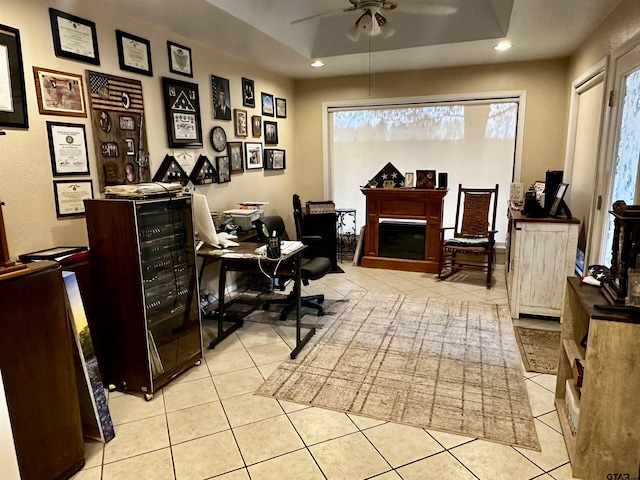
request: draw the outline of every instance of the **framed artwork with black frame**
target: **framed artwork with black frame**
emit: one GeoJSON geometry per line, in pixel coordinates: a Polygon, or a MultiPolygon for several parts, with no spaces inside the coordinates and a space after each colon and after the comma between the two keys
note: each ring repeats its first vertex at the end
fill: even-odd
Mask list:
{"type": "Polygon", "coordinates": [[[220,156],[216,158],[216,164],[218,175],[218,183],[223,183],[230,182],[231,179],[230,174],[230,164],[228,156],[220,156]]]}
{"type": "Polygon", "coordinates": [[[275,109],[276,115],[276,117],[281,118],[286,118],[287,114],[287,108],[286,99],[282,98],[276,98],[275,101],[276,105],[275,109]]]}
{"type": "Polygon", "coordinates": [[[278,127],[277,122],[268,121],[264,121],[264,136],[265,140],[264,141],[265,145],[278,145],[278,127]]]}
{"type": "Polygon", "coordinates": [[[85,125],[81,124],[61,123],[47,121],[47,128],[53,176],[84,175],[90,175],[85,125]]]}
{"type": "Polygon", "coordinates": [[[262,134],[262,118],[260,115],[256,115],[251,117],[252,129],[252,137],[256,138],[260,138],[262,134]]]}
{"type": "Polygon", "coordinates": [[[149,41],[140,37],[124,32],[120,30],[116,30],[116,37],[119,61],[120,69],[126,71],[137,73],[149,76],[153,76],[150,43],[149,41]]]}
{"type": "Polygon", "coordinates": [[[82,117],[87,117],[87,110],[84,89],[83,77],[80,75],[36,67],[34,66],[33,71],[39,110],[40,114],[82,117]]]}
{"type": "Polygon", "coordinates": [[[234,118],[235,136],[240,137],[248,137],[247,120],[247,111],[239,109],[234,109],[234,118]]]}
{"type": "Polygon", "coordinates": [[[285,150],[279,149],[264,149],[264,168],[267,170],[284,170],[286,166],[285,150]]]}
{"type": "Polygon", "coordinates": [[[267,116],[274,117],[274,95],[262,92],[261,95],[262,111],[262,115],[267,116]]]}
{"type": "Polygon", "coordinates": [[[28,116],[23,65],[19,30],[5,25],[0,25],[0,72],[7,72],[0,76],[0,126],[23,128],[28,128],[28,116]]]}
{"type": "Polygon", "coordinates": [[[242,142],[227,142],[227,150],[230,160],[230,173],[233,174],[244,173],[244,159],[242,146],[242,142]]]}
{"type": "MultiPolygon", "coordinates": [[[[569,184],[565,183],[560,183],[557,188],[555,196],[549,212],[550,217],[555,217],[561,214],[563,210],[568,211],[563,199],[565,195],[568,188],[569,184]]],[[[566,217],[571,218],[570,212],[566,217]]]]}
{"type": "Polygon", "coordinates": [[[91,180],[53,180],[56,213],[58,218],[77,216],[85,215],[84,200],[93,198],[93,186],[91,180]]]}
{"type": "Polygon", "coordinates": [[[245,156],[246,168],[247,170],[258,169],[263,169],[263,148],[262,143],[252,142],[245,142],[245,156]]]}
{"type": "Polygon", "coordinates": [[[211,74],[212,96],[214,119],[219,120],[232,120],[230,88],[229,79],[223,78],[211,74]]]}
{"type": "Polygon", "coordinates": [[[162,76],[167,131],[170,148],[198,148],[203,147],[198,85],[194,83],[186,82],[162,76]]]}
{"type": "Polygon", "coordinates": [[[192,54],[190,48],[167,40],[169,67],[170,72],[190,77],[193,77],[192,62],[192,54]]]}
{"type": "Polygon", "coordinates": [[[69,59],[96,65],[100,65],[100,58],[97,40],[96,23],[52,8],[49,8],[50,20],[52,32],[55,56],[69,59]]]}
{"type": "Polygon", "coordinates": [[[250,79],[242,77],[242,90],[243,106],[248,107],[255,107],[255,90],[254,81],[250,79]]]}

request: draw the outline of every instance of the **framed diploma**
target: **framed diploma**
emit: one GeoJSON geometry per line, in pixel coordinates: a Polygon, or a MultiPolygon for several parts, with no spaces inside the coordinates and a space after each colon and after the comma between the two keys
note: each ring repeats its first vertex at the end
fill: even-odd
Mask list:
{"type": "Polygon", "coordinates": [[[93,188],[91,180],[54,180],[54,193],[57,218],[76,216],[85,215],[84,200],[93,198],[93,188]]]}
{"type": "Polygon", "coordinates": [[[87,175],[90,173],[89,168],[88,153],[85,126],[81,124],[61,123],[51,122],[47,121],[47,128],[53,176],[78,175],[87,175]]]}
{"type": "Polygon", "coordinates": [[[28,128],[28,120],[24,76],[21,48],[19,30],[0,24],[0,126],[28,128]]]}
{"type": "Polygon", "coordinates": [[[100,65],[100,62],[95,23],[52,8],[49,11],[54,47],[54,52],[57,57],[66,58],[96,65],[100,65]]]}
{"type": "Polygon", "coordinates": [[[170,148],[199,148],[203,146],[199,100],[198,85],[166,77],[162,77],[167,131],[170,148]]]}
{"type": "Polygon", "coordinates": [[[120,69],[149,76],[153,76],[150,44],[148,40],[124,32],[116,29],[116,35],[120,69]]]}

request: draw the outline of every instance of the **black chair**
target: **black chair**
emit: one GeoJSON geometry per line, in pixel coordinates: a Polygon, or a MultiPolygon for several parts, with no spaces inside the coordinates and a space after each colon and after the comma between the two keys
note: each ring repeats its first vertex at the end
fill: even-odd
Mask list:
{"type": "MultiPolygon", "coordinates": [[[[323,240],[319,237],[312,237],[299,236],[298,240],[309,247],[302,253],[301,270],[302,283],[306,286],[311,281],[321,278],[331,271],[331,260],[325,257],[316,257],[311,254],[313,244],[323,240]]],[[[271,234],[275,231],[282,240],[289,240],[283,220],[280,216],[266,216],[254,222],[259,240],[267,244],[268,240],[264,232],[271,234]]],[[[280,315],[280,320],[286,320],[288,314],[296,308],[295,291],[292,291],[286,298],[269,300],[264,303],[263,309],[267,311],[272,304],[286,305],[280,315]]],[[[319,316],[325,315],[323,308],[320,304],[324,302],[324,294],[313,295],[301,297],[301,305],[317,310],[319,316]]],[[[277,276],[274,280],[274,288],[284,290],[287,281],[293,278],[290,276],[277,276]]]]}

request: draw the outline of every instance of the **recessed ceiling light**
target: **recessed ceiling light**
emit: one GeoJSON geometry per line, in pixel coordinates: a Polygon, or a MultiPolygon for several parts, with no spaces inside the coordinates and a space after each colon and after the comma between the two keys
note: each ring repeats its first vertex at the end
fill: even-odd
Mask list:
{"type": "Polygon", "coordinates": [[[320,60],[317,60],[312,63],[311,64],[312,67],[317,68],[323,67],[326,64],[320,60]]]}
{"type": "Polygon", "coordinates": [[[509,41],[500,41],[494,48],[495,50],[500,51],[504,51],[509,49],[513,46],[512,45],[509,41]]]}

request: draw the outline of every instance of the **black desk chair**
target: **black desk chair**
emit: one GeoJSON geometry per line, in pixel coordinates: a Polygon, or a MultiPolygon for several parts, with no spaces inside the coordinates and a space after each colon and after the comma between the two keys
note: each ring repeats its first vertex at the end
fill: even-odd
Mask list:
{"type": "MultiPolygon", "coordinates": [[[[301,275],[302,283],[306,286],[311,281],[321,278],[331,271],[331,262],[328,258],[309,255],[309,248],[302,253],[303,258],[301,264],[301,275]]],[[[260,241],[266,243],[267,239],[264,234],[265,231],[270,234],[275,231],[278,236],[283,240],[289,240],[283,220],[280,216],[267,216],[254,222],[258,236],[260,241]]],[[[280,316],[280,320],[286,320],[288,314],[296,308],[296,303],[295,292],[293,291],[284,299],[267,300],[263,306],[263,310],[268,310],[270,306],[276,304],[285,305],[280,316]]],[[[301,297],[301,305],[317,310],[319,316],[325,315],[321,304],[324,300],[324,294],[317,295],[305,296],[301,297]]],[[[286,281],[292,278],[287,276],[277,276],[274,283],[274,287],[284,291],[286,281]]],[[[297,239],[306,245],[311,245],[321,239],[320,237],[306,237],[302,236],[297,239]]]]}

